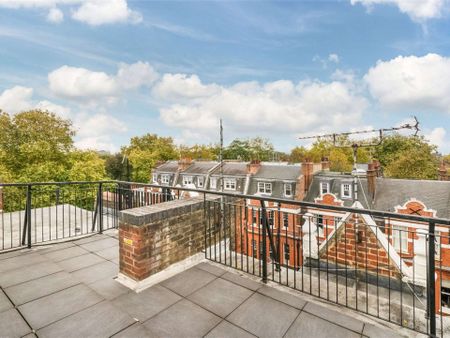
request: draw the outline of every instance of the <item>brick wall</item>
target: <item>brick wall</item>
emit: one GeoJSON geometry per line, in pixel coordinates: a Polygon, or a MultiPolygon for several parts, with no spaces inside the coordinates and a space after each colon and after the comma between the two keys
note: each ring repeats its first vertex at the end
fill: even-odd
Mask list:
{"type": "Polygon", "coordinates": [[[172,201],[149,206],[125,210],[120,213],[119,224],[120,272],[125,275],[137,281],[142,280],[154,274],[163,270],[169,266],[202,251],[205,245],[205,232],[204,213],[205,205],[202,199],[192,198],[192,199],[172,201]]]}

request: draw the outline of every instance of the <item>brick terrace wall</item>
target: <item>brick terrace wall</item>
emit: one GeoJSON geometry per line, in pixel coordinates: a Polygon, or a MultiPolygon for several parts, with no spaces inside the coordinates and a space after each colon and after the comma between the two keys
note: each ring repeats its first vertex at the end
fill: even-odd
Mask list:
{"type": "Polygon", "coordinates": [[[202,251],[205,245],[204,199],[192,198],[193,199],[171,201],[149,206],[125,210],[120,213],[119,222],[120,272],[133,279],[139,281],[165,269],[169,266],[202,251]]]}

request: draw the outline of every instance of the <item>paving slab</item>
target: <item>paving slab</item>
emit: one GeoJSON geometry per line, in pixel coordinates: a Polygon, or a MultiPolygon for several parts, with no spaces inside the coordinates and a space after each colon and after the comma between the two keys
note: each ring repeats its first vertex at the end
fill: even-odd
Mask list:
{"type": "Polygon", "coordinates": [[[116,338],[152,338],[155,336],[152,336],[142,323],[138,322],[111,337],[116,338]]]}
{"type": "Polygon", "coordinates": [[[105,259],[113,261],[118,261],[119,259],[119,247],[117,246],[113,246],[102,250],[96,251],[95,254],[105,259]]]}
{"type": "Polygon", "coordinates": [[[87,236],[78,240],[76,240],[73,242],[75,245],[79,245],[89,243],[91,242],[100,240],[105,238],[105,236],[101,234],[97,234],[93,235],[87,236]]]}
{"type": "Polygon", "coordinates": [[[185,297],[189,295],[217,278],[216,276],[207,272],[206,271],[194,268],[192,268],[180,273],[161,283],[163,286],[185,297]]]}
{"type": "Polygon", "coordinates": [[[300,312],[299,310],[260,294],[255,293],[232,313],[227,318],[227,320],[259,337],[264,337],[271,338],[282,337],[296,318],[300,312]]]}
{"type": "Polygon", "coordinates": [[[303,309],[307,302],[307,301],[303,299],[289,293],[278,290],[272,287],[266,286],[259,288],[257,292],[274,299],[280,301],[284,303],[300,310],[303,309]]]}
{"type": "Polygon", "coordinates": [[[22,256],[28,254],[36,252],[27,248],[26,249],[16,250],[5,252],[1,252],[0,255],[0,260],[2,260],[18,256],[22,256]]]}
{"type": "Polygon", "coordinates": [[[76,246],[73,242],[69,241],[65,242],[56,242],[53,244],[48,244],[40,246],[36,246],[31,249],[41,254],[48,253],[55,251],[57,251],[76,246]]]}
{"type": "Polygon", "coordinates": [[[159,337],[202,337],[207,333],[221,321],[221,318],[185,299],[170,307],[144,323],[145,326],[150,333],[159,337]]]}
{"type": "Polygon", "coordinates": [[[362,321],[356,320],[352,317],[346,315],[339,312],[338,308],[334,309],[330,309],[326,307],[312,303],[307,303],[303,310],[309,313],[322,318],[330,321],[336,324],[349,329],[356,332],[361,333],[363,329],[363,325],[364,325],[362,321]]]}
{"type": "Polygon", "coordinates": [[[88,251],[81,248],[82,247],[76,246],[71,246],[71,247],[60,250],[58,250],[52,251],[48,253],[44,253],[43,255],[50,260],[57,262],[83,255],[88,253],[88,251]]]}
{"type": "Polygon", "coordinates": [[[64,270],[68,272],[72,272],[90,266],[106,261],[104,259],[94,254],[85,251],[85,254],[58,262],[58,266],[59,264],[64,270]]]}
{"type": "Polygon", "coordinates": [[[58,272],[63,269],[55,263],[51,262],[44,262],[38,264],[22,267],[15,270],[11,270],[6,273],[0,273],[0,286],[4,288],[21,283],[35,279],[52,274],[58,272]]]}
{"type": "Polygon", "coordinates": [[[257,337],[248,332],[224,320],[220,323],[205,336],[205,338],[254,338],[257,337]]]}
{"type": "Polygon", "coordinates": [[[196,265],[195,268],[198,268],[208,272],[217,276],[221,276],[227,272],[226,270],[220,268],[206,262],[203,262],[196,265]]]}
{"type": "Polygon", "coordinates": [[[104,262],[97,264],[72,272],[72,275],[76,278],[82,283],[89,284],[99,280],[111,277],[111,278],[117,276],[118,272],[118,266],[108,261],[104,261],[104,262]]]}
{"type": "Polygon", "coordinates": [[[102,301],[104,299],[85,285],[80,284],[25,304],[18,307],[18,308],[25,317],[32,328],[36,330],[48,325],[65,317],[102,301]]]}
{"type": "Polygon", "coordinates": [[[242,276],[245,276],[236,273],[228,272],[227,272],[220,277],[234,283],[240,285],[249,289],[253,291],[257,290],[263,286],[263,284],[250,279],[242,276]]]}
{"type": "Polygon", "coordinates": [[[117,246],[118,249],[118,240],[115,239],[110,237],[108,237],[80,245],[83,249],[93,252],[100,251],[104,249],[116,246],[117,246]]]}
{"type": "Polygon", "coordinates": [[[112,301],[114,305],[130,314],[133,317],[143,322],[144,321],[157,314],[182,299],[181,297],[173,292],[159,285],[156,285],[139,293],[131,292],[118,297],[112,301]]]}
{"type": "Polygon", "coordinates": [[[189,296],[188,299],[219,316],[224,317],[228,315],[248,298],[252,295],[252,291],[223,279],[217,279],[198,290],[189,296]]]}
{"type": "Polygon", "coordinates": [[[132,291],[115,280],[115,278],[107,277],[109,278],[102,279],[87,285],[107,300],[111,300],[116,298],[121,295],[131,292],[132,291]]]}
{"type": "Polygon", "coordinates": [[[393,330],[389,328],[377,326],[373,325],[374,324],[364,323],[363,335],[372,338],[391,338],[405,337],[407,336],[402,335],[396,331],[393,330]]]}
{"type": "Polygon", "coordinates": [[[31,332],[30,328],[23,319],[15,309],[11,309],[0,313],[0,336],[10,338],[19,338],[31,332]]]}
{"type": "Polygon", "coordinates": [[[10,301],[3,291],[0,288],[0,313],[14,307],[10,301]]]}
{"type": "Polygon", "coordinates": [[[135,323],[135,321],[128,315],[108,302],[104,301],[65,318],[37,331],[37,335],[41,338],[79,337],[88,338],[109,337],[135,323]]]}
{"type": "Polygon", "coordinates": [[[45,262],[47,259],[38,253],[29,253],[31,254],[17,256],[2,260],[0,260],[0,273],[5,273],[6,271],[13,270],[40,263],[45,262]]]}
{"type": "Polygon", "coordinates": [[[78,284],[78,281],[72,277],[69,273],[62,271],[54,274],[9,287],[4,290],[14,303],[17,306],[42,297],[65,289],[78,284]]]}
{"type": "Polygon", "coordinates": [[[347,338],[356,338],[361,335],[351,331],[327,321],[319,317],[317,317],[305,312],[302,312],[295,321],[286,334],[284,338],[299,338],[324,337],[347,338]]]}

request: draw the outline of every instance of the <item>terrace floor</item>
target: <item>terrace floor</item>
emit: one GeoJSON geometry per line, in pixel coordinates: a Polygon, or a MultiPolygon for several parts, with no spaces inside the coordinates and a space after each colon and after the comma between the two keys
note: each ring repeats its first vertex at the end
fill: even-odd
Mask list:
{"type": "Polygon", "coordinates": [[[0,254],[0,337],[213,337],[384,337],[419,336],[414,332],[394,326],[394,330],[373,319],[336,306],[326,304],[297,292],[263,284],[259,281],[207,262],[202,263],[140,293],[134,293],[114,280],[118,272],[118,244],[116,231],[109,231],[102,235],[96,235],[79,240],[0,254]]]}

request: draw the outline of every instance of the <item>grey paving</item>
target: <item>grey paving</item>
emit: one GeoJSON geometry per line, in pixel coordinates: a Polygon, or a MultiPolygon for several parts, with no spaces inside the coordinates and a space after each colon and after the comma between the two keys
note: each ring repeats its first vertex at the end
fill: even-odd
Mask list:
{"type": "Polygon", "coordinates": [[[9,287],[4,290],[16,305],[20,305],[65,289],[73,286],[78,283],[69,273],[62,271],[54,274],[9,287]]]}
{"type": "Polygon", "coordinates": [[[118,272],[118,242],[116,233],[91,236],[70,243],[52,244],[51,246],[0,254],[0,265],[4,271],[0,275],[0,337],[118,337],[271,337],[359,337],[363,332],[366,337],[396,337],[398,333],[385,327],[369,324],[344,314],[338,307],[324,306],[309,302],[298,293],[286,292],[279,288],[273,288],[249,277],[244,273],[225,270],[219,266],[204,262],[140,293],[135,293],[114,280],[118,272]]]}
{"type": "Polygon", "coordinates": [[[217,279],[190,295],[188,299],[219,316],[224,317],[228,315],[247,299],[252,295],[252,291],[222,279],[217,279]]]}
{"type": "Polygon", "coordinates": [[[18,308],[33,328],[38,329],[63,318],[102,301],[103,299],[91,289],[84,285],[77,285],[25,304],[18,307],[18,308]]]}
{"type": "Polygon", "coordinates": [[[120,296],[113,301],[114,305],[126,311],[134,318],[144,321],[162,311],[182,299],[182,298],[173,292],[161,286],[157,285],[139,293],[132,293],[120,296]]]}
{"type": "Polygon", "coordinates": [[[23,319],[15,309],[11,309],[0,313],[0,337],[15,338],[15,337],[19,338],[31,332],[30,328],[23,319]]]}
{"type": "Polygon", "coordinates": [[[221,321],[221,318],[193,303],[185,299],[184,299],[160,313],[158,315],[144,323],[145,326],[151,334],[160,337],[202,337],[207,333],[221,321]]]}
{"type": "Polygon", "coordinates": [[[68,317],[54,323],[36,332],[39,337],[57,338],[62,337],[96,337],[109,337],[119,331],[122,330],[135,323],[135,321],[128,315],[108,302],[104,301],[68,317]]]}
{"type": "Polygon", "coordinates": [[[300,312],[299,310],[260,294],[255,293],[228,317],[227,320],[259,337],[266,337],[271,338],[282,337],[296,318],[300,312]]]}
{"type": "Polygon", "coordinates": [[[220,323],[205,336],[207,338],[252,338],[256,337],[248,332],[224,320],[220,323]]]}
{"type": "Polygon", "coordinates": [[[195,268],[191,268],[163,282],[162,285],[166,287],[180,295],[185,297],[199,289],[209,283],[217,277],[203,270],[195,268]]]}
{"type": "Polygon", "coordinates": [[[85,251],[85,254],[68,259],[58,262],[58,265],[62,267],[65,271],[71,272],[74,271],[103,262],[105,260],[100,257],[94,254],[85,251]]]}

